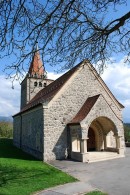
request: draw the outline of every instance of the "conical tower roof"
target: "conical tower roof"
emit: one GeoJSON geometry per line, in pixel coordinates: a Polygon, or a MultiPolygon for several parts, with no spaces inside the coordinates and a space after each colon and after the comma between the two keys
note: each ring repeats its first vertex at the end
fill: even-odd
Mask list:
{"type": "Polygon", "coordinates": [[[44,75],[45,71],[43,65],[43,64],[40,58],[40,54],[38,50],[38,46],[37,49],[34,54],[32,61],[30,65],[29,71],[28,72],[30,76],[35,76],[40,77],[44,75]]]}

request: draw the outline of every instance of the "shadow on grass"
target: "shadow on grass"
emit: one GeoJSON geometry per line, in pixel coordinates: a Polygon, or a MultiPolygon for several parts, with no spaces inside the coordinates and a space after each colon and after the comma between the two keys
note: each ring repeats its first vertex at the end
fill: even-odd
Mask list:
{"type": "Polygon", "coordinates": [[[14,146],[13,147],[13,143],[12,139],[2,138],[0,138],[0,195],[28,195],[33,193],[33,192],[41,190],[61,184],[77,181],[77,180],[70,176],[62,172],[47,164],[42,162],[23,152],[19,149],[14,146]]]}
{"type": "Polygon", "coordinates": [[[22,185],[29,183],[27,182],[31,183],[31,179],[33,181],[37,179],[37,180],[42,178],[42,180],[46,180],[44,182],[48,181],[47,177],[48,178],[52,177],[56,174],[58,174],[58,171],[54,169],[49,167],[50,168],[44,167],[44,170],[41,166],[41,168],[38,168],[32,167],[30,170],[27,166],[26,169],[23,165],[23,167],[9,166],[0,166],[0,187],[5,187],[11,183],[12,183],[13,186],[16,182],[17,185],[20,184],[20,186],[22,181],[22,185]]]}
{"type": "Polygon", "coordinates": [[[16,148],[13,144],[13,140],[12,139],[4,138],[0,138],[0,158],[7,158],[20,159],[27,160],[40,161],[34,157],[33,157],[30,155],[24,152],[20,149],[16,148]]]}

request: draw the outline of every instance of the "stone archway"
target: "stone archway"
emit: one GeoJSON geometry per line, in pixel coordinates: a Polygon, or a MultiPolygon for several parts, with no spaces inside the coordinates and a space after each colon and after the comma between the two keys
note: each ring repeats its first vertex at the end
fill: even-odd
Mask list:
{"type": "Polygon", "coordinates": [[[122,157],[124,154],[124,148],[121,148],[121,136],[118,135],[119,131],[118,133],[116,126],[112,120],[106,117],[102,116],[98,117],[90,122],[90,125],[87,126],[85,123],[81,123],[77,124],[69,125],[70,130],[71,144],[71,158],[82,162],[94,162],[102,160],[112,159],[118,157],[122,157]]]}
{"type": "MultiPolygon", "coordinates": [[[[90,126],[88,130],[88,137],[89,139],[89,133],[91,138],[92,131],[94,136],[95,134],[95,150],[98,151],[104,151],[102,150],[111,151],[116,151],[117,148],[116,141],[117,130],[115,125],[113,121],[106,117],[98,117],[92,121],[90,126]],[[91,131],[91,135],[90,133],[91,131]]],[[[89,146],[91,141],[92,141],[93,146],[94,146],[92,138],[90,140],[88,139],[88,144],[87,142],[88,147],[88,151],[89,151],[93,151],[91,149],[89,150],[89,146]]],[[[94,151],[94,147],[93,148],[94,151]]]]}
{"type": "Polygon", "coordinates": [[[88,146],[88,151],[96,151],[96,138],[95,133],[93,129],[93,128],[90,127],[88,131],[88,141],[87,148],[88,146]]]}

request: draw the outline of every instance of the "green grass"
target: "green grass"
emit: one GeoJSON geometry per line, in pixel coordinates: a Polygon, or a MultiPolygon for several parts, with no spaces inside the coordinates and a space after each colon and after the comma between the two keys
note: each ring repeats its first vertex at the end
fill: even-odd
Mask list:
{"type": "Polygon", "coordinates": [[[56,169],[41,161],[37,160],[31,156],[23,152],[17,148],[13,146],[12,141],[12,139],[0,138],[0,195],[29,195],[33,193],[34,192],[41,190],[61,184],[72,182],[76,181],[76,179],[56,169]]]}
{"type": "Polygon", "coordinates": [[[84,195],[107,195],[109,194],[99,191],[93,191],[91,192],[90,192],[84,195]]]}

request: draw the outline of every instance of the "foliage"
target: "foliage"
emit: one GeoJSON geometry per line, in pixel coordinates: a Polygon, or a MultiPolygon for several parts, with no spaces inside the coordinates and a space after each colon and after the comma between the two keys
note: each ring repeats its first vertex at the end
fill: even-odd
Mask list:
{"type": "Polygon", "coordinates": [[[108,194],[100,191],[93,191],[91,192],[90,192],[84,195],[106,195],[108,194]]]}
{"type": "Polygon", "coordinates": [[[125,123],[127,124],[124,124],[124,129],[125,141],[128,142],[126,141],[130,142],[130,124],[129,123],[125,123]]]}
{"type": "Polygon", "coordinates": [[[3,195],[29,195],[36,191],[42,190],[47,188],[66,183],[76,181],[74,178],[62,172],[47,164],[37,160],[31,156],[23,152],[12,145],[12,141],[11,139],[7,139],[1,138],[0,141],[0,194],[3,195]]]}
{"type": "Polygon", "coordinates": [[[5,137],[9,138],[13,137],[13,126],[12,122],[2,121],[0,121],[0,137],[5,137]]]}
{"type": "Polygon", "coordinates": [[[10,64],[6,64],[6,69],[10,71],[9,76],[14,75],[18,77],[20,72],[25,69],[25,65],[25,60],[30,59],[30,55],[34,53],[38,41],[40,48],[39,49],[44,57],[44,61],[51,65],[56,65],[60,63],[61,68],[67,69],[72,67],[76,62],[87,58],[93,63],[98,64],[99,71],[102,71],[107,61],[111,60],[112,52],[118,53],[122,53],[127,56],[127,61],[129,61],[130,54],[129,51],[130,44],[129,40],[130,32],[129,30],[130,26],[130,11],[119,17],[117,17],[116,11],[122,9],[122,5],[127,7],[128,0],[106,0],[102,1],[98,0],[63,0],[59,1],[55,0],[44,0],[46,1],[32,0],[28,1],[22,0],[12,0],[8,1],[0,1],[0,22],[1,26],[0,37],[0,57],[3,58],[11,55],[15,56],[15,62],[10,64]],[[115,12],[115,17],[114,19],[110,16],[111,11],[115,12]]]}

